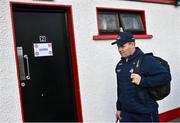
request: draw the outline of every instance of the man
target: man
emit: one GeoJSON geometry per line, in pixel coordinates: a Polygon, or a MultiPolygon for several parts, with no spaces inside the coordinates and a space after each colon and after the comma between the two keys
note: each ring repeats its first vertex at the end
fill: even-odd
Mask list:
{"type": "Polygon", "coordinates": [[[158,105],[156,101],[148,94],[147,89],[151,87],[154,87],[165,84],[167,81],[171,80],[171,76],[167,70],[157,61],[155,59],[153,56],[145,56],[141,65],[141,69],[140,74],[141,75],[133,73],[133,69],[139,57],[140,56],[144,54],[141,50],[141,49],[135,46],[135,40],[130,32],[121,32],[115,42],[111,43],[113,44],[117,44],[118,48],[118,50],[121,56],[121,60],[119,62],[116,67],[117,81],[117,92],[118,98],[116,106],[117,106],[116,118],[121,120],[119,121],[122,122],[159,122],[158,107],[158,105]]]}

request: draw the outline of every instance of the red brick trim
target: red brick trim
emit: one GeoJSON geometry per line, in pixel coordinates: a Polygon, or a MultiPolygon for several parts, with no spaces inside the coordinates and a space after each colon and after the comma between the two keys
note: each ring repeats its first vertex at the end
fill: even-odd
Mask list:
{"type": "Polygon", "coordinates": [[[160,114],[160,122],[165,122],[178,118],[180,118],[180,108],[175,108],[177,109],[173,109],[171,110],[160,114]]]}

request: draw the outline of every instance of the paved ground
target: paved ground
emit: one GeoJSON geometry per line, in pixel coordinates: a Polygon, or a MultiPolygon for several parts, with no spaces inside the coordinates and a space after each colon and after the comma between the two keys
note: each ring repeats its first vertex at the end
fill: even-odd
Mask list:
{"type": "Polygon", "coordinates": [[[180,122],[180,118],[176,118],[178,119],[175,119],[167,123],[174,122],[180,122]]]}

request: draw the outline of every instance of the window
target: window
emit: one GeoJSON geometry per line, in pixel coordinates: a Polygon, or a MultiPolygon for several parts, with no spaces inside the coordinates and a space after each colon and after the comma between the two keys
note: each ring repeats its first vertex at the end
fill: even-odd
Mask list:
{"type": "Polygon", "coordinates": [[[118,13],[116,12],[100,12],[98,16],[98,21],[100,33],[119,33],[119,26],[120,26],[118,17],[118,13]]]}
{"type": "Polygon", "coordinates": [[[139,34],[144,33],[144,26],[142,22],[141,18],[139,14],[120,14],[120,19],[122,26],[122,27],[124,31],[128,31],[133,33],[137,33],[137,34],[139,33],[141,33],[139,34]]]}
{"type": "Polygon", "coordinates": [[[98,23],[99,33],[102,34],[117,34],[119,33],[121,28],[124,30],[122,31],[129,31],[133,33],[134,34],[145,34],[145,31],[143,23],[141,16],[141,13],[143,12],[135,12],[131,11],[131,12],[121,10],[119,11],[110,11],[104,10],[106,11],[100,10],[98,13],[98,23]]]}

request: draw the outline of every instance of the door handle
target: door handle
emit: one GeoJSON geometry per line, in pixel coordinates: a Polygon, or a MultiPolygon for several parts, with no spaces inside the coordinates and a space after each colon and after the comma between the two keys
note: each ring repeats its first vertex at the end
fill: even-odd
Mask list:
{"type": "Polygon", "coordinates": [[[26,80],[26,79],[25,75],[26,77],[25,73],[24,60],[23,49],[24,48],[20,46],[18,47],[17,48],[17,52],[18,60],[18,64],[20,79],[21,81],[26,80]]]}
{"type": "Polygon", "coordinates": [[[24,57],[26,61],[27,73],[28,75],[26,77],[27,81],[28,79],[29,81],[30,77],[29,64],[28,55],[25,54],[24,57]]]}

